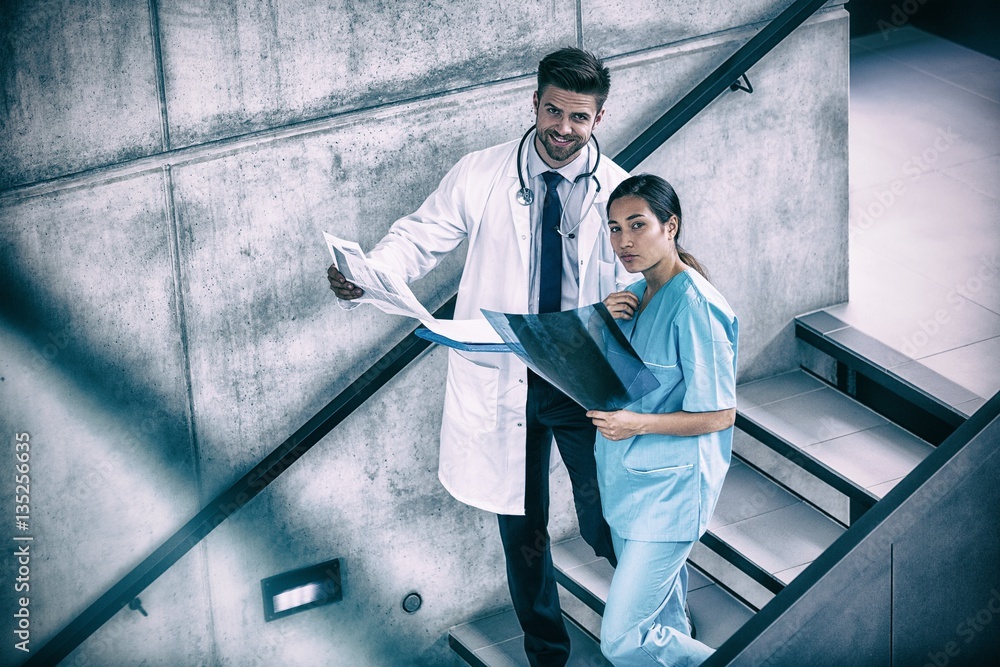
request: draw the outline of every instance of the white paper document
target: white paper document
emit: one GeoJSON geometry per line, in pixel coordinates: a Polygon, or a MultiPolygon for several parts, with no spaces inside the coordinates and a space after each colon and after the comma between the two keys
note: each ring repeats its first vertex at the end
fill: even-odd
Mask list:
{"type": "Polygon", "coordinates": [[[369,303],[389,314],[400,315],[417,319],[434,333],[462,343],[489,343],[498,344],[504,342],[486,319],[462,320],[436,320],[417,299],[401,276],[377,269],[371,265],[358,243],[338,238],[324,231],[327,245],[337,269],[352,283],[364,291],[364,295],[355,301],[359,303],[369,303]]]}

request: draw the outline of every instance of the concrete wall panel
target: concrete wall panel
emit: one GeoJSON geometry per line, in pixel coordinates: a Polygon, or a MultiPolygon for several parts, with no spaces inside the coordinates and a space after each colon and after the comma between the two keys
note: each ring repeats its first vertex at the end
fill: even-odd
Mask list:
{"type": "MultiPolygon", "coordinates": [[[[222,664],[343,665],[462,665],[446,644],[448,627],[509,605],[495,516],[466,506],[451,498],[437,480],[438,434],[447,354],[438,347],[406,370],[208,539],[217,641],[222,664]],[[340,557],[344,596],[340,602],[266,623],[263,617],[259,579],[327,560],[340,557]],[[405,595],[415,591],[423,598],[423,607],[411,616],[400,607],[405,595]]],[[[556,514],[564,513],[568,499],[562,487],[556,494],[556,514]]]]}
{"type": "MultiPolygon", "coordinates": [[[[676,186],[684,214],[681,241],[707,268],[714,283],[730,302],[741,321],[740,381],[764,377],[798,366],[791,320],[795,315],[847,299],[848,193],[847,189],[848,33],[847,15],[841,10],[823,12],[797,31],[749,72],[755,93],[726,92],[634,171],[659,174],[676,186]]],[[[615,69],[617,104],[628,99],[628,112],[644,128],[733,51],[737,44],[724,42],[703,50],[660,58],[656,52],[625,60],[615,69]]],[[[617,124],[618,112],[607,129],[613,151],[635,133],[617,124]]]]}
{"type": "Polygon", "coordinates": [[[218,664],[213,641],[211,609],[205,557],[206,546],[202,543],[139,594],[141,606],[147,615],[127,607],[121,610],[60,663],[60,667],[107,667],[121,665],[189,666],[218,664]]]}
{"type": "MultiPolygon", "coordinates": [[[[162,179],[154,173],[127,181],[0,204],[0,282],[3,288],[4,336],[0,387],[5,433],[28,432],[32,440],[31,531],[39,557],[32,563],[39,587],[31,589],[36,648],[151,551],[199,508],[187,413],[186,375],[175,309],[174,278],[169,225],[164,221],[162,179]]],[[[12,475],[3,477],[5,497],[13,497],[12,475]]],[[[8,601],[14,590],[4,590],[3,601],[8,601]]]]}
{"type": "Polygon", "coordinates": [[[684,0],[656,0],[650,1],[628,0],[588,0],[580,5],[584,47],[592,50],[602,56],[616,55],[701,37],[726,30],[768,20],[776,16],[789,5],[788,0],[747,0],[739,2],[692,2],[684,0]]]}
{"type": "Polygon", "coordinates": [[[173,442],[165,460],[191,463],[186,423],[186,378],[176,300],[172,227],[164,212],[163,178],[155,172],[124,181],[64,191],[48,196],[0,201],[0,280],[5,287],[0,302],[6,314],[34,339],[44,361],[60,367],[91,384],[91,394],[128,409],[153,409],[178,420],[180,431],[169,431],[173,442]],[[55,346],[55,356],[48,354],[46,345],[55,346]]]}
{"type": "Polygon", "coordinates": [[[569,0],[546,3],[484,3],[473,0],[450,2],[360,0],[316,3],[305,0],[278,3],[166,1],[159,4],[170,134],[176,147],[444,91],[533,72],[539,59],[550,50],[576,42],[576,4],[569,0]]]}
{"type": "Polygon", "coordinates": [[[113,163],[153,153],[160,148],[160,119],[148,9],[146,2],[119,2],[112,0],[32,1],[0,3],[0,189],[75,172],[97,165],[113,163]]]}

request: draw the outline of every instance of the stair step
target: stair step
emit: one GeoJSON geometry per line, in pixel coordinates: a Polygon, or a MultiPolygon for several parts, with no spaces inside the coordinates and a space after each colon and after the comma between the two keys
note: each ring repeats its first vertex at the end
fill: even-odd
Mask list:
{"type": "Polygon", "coordinates": [[[708,530],[702,538],[703,543],[769,590],[777,594],[845,531],[843,526],[740,459],[734,456],[708,530]]]}
{"type": "Polygon", "coordinates": [[[929,444],[890,422],[875,412],[803,371],[795,371],[738,386],[737,401],[739,408],[738,426],[743,430],[849,497],[869,508],[923,460],[934,448],[929,444]]]}
{"type": "Polygon", "coordinates": [[[581,537],[577,536],[552,545],[552,556],[558,582],[598,614],[603,614],[614,570],[606,558],[596,556],[589,544],[581,537]]]}
{"type": "MultiPolygon", "coordinates": [[[[492,615],[453,627],[449,631],[449,645],[472,667],[529,667],[523,646],[523,634],[513,609],[508,609],[492,615]]],[[[578,621],[579,616],[573,616],[566,625],[571,641],[571,655],[566,667],[611,667],[601,653],[599,645],[599,624],[595,629],[592,620],[578,621]]],[[[565,614],[574,610],[573,597],[560,590],[560,600],[565,614]]]]}
{"type": "MultiPolygon", "coordinates": [[[[707,576],[697,567],[689,564],[689,579],[688,602],[690,611],[698,633],[699,640],[714,648],[722,644],[754,614],[754,610],[707,576]]],[[[552,552],[557,578],[562,585],[596,612],[603,613],[614,570],[606,559],[596,556],[588,544],[579,536],[552,545],[552,552]]]]}
{"type": "Polygon", "coordinates": [[[950,380],[916,360],[888,346],[824,310],[795,317],[796,336],[826,354],[955,428],[985,403],[986,399],[950,380]]]}

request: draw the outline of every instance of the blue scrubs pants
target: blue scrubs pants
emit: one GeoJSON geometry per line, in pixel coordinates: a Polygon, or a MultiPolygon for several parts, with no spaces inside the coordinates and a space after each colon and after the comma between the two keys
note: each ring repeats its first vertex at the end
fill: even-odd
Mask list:
{"type": "Polygon", "coordinates": [[[623,539],[612,531],[612,536],[618,560],[602,622],[601,641],[602,652],[617,667],[638,667],[663,666],[692,667],[700,664],[713,653],[712,649],[691,637],[684,610],[687,593],[687,558],[693,542],[644,542],[623,539]]]}

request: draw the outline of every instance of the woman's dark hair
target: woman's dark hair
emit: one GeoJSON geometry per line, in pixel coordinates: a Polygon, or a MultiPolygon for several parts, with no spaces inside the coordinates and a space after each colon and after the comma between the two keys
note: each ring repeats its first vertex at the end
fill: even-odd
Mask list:
{"type": "Polygon", "coordinates": [[[595,96],[597,104],[597,111],[601,110],[610,90],[610,71],[597,56],[592,53],[573,47],[566,47],[545,56],[539,64],[537,76],[537,93],[540,98],[549,84],[577,94],[595,96]]]}
{"type": "Polygon", "coordinates": [[[633,196],[643,199],[660,222],[665,225],[673,215],[677,217],[677,229],[674,240],[678,256],[683,263],[693,268],[707,279],[708,275],[707,270],[689,253],[682,248],[679,242],[682,217],[679,199],[673,187],[663,178],[650,174],[639,174],[628,178],[620,183],[610,195],[607,206],[610,215],[611,204],[622,197],[633,196]]]}

